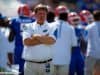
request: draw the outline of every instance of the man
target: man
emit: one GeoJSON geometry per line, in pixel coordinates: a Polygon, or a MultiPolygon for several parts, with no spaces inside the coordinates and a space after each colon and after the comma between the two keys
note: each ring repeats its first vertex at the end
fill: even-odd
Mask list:
{"type": "Polygon", "coordinates": [[[52,59],[52,56],[51,45],[55,43],[56,37],[54,34],[56,34],[56,30],[55,32],[52,27],[50,27],[46,21],[47,15],[48,9],[47,11],[47,6],[40,4],[36,6],[34,10],[35,14],[36,21],[33,23],[29,23],[31,24],[27,25],[28,29],[27,27],[26,31],[23,32],[23,36],[24,48],[23,57],[25,60],[25,65],[24,69],[25,69],[24,71],[25,75],[52,75],[52,73],[53,67],[51,63],[52,59]]]}
{"type": "Polygon", "coordinates": [[[85,38],[86,36],[86,32],[83,27],[80,23],[80,19],[79,15],[75,12],[70,12],[68,15],[68,20],[70,24],[74,27],[75,31],[75,32],[77,39],[78,44],[77,47],[72,50],[71,57],[70,67],[69,71],[69,75],[84,75],[84,57],[86,50],[86,48],[84,44],[86,44],[85,38]]]}
{"type": "Polygon", "coordinates": [[[1,13],[0,18],[0,35],[1,33],[0,38],[0,52],[1,50],[0,55],[0,60],[1,58],[0,63],[0,67],[2,67],[6,70],[7,70],[8,64],[7,64],[9,60],[9,64],[13,62],[10,62],[10,60],[11,56],[9,59],[9,53],[12,54],[13,54],[14,44],[14,40],[11,36],[13,35],[11,34],[12,30],[8,27],[10,26],[9,21],[9,19],[7,17],[3,16],[2,15],[1,13]],[[8,58],[7,59],[7,57],[8,57],[8,58]]]}
{"type": "Polygon", "coordinates": [[[8,46],[5,45],[8,44],[8,41],[2,29],[5,28],[7,28],[7,24],[8,25],[6,21],[4,20],[7,18],[0,13],[0,71],[5,71],[7,66],[7,50],[8,46]]]}
{"type": "Polygon", "coordinates": [[[87,25],[92,23],[94,20],[92,13],[88,10],[82,10],[79,14],[80,16],[82,25],[86,27],[87,25]]]}
{"type": "Polygon", "coordinates": [[[88,31],[88,44],[87,53],[86,62],[86,66],[85,75],[94,75],[93,72],[94,68],[95,69],[95,73],[97,68],[98,75],[100,75],[100,72],[99,74],[100,69],[99,72],[98,70],[100,67],[100,47],[99,49],[100,41],[100,10],[95,10],[93,13],[94,18],[94,22],[88,26],[87,26],[86,30],[88,31]]]}
{"type": "Polygon", "coordinates": [[[57,36],[57,40],[53,47],[53,59],[54,71],[54,75],[68,75],[69,67],[71,56],[71,48],[77,45],[77,43],[75,33],[73,28],[66,22],[68,13],[68,11],[67,7],[63,5],[59,5],[56,9],[57,21],[53,23],[53,25],[56,29],[57,28],[58,33],[57,36]]]}

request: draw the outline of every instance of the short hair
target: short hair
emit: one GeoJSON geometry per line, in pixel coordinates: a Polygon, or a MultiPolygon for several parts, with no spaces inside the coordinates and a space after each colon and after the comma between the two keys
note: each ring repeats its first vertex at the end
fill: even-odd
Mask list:
{"type": "Polygon", "coordinates": [[[100,21],[100,10],[94,10],[93,12],[93,16],[95,21],[100,21]]]}
{"type": "Polygon", "coordinates": [[[34,9],[34,11],[36,14],[38,10],[46,10],[44,11],[48,12],[48,9],[46,5],[42,4],[40,4],[36,5],[36,7],[34,9]]]}

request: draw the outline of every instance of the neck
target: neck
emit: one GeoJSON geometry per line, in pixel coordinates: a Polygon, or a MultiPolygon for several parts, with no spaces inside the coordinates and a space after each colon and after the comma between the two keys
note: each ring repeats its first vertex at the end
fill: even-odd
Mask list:
{"type": "Polygon", "coordinates": [[[45,23],[43,22],[37,22],[37,24],[42,25],[45,23]]]}

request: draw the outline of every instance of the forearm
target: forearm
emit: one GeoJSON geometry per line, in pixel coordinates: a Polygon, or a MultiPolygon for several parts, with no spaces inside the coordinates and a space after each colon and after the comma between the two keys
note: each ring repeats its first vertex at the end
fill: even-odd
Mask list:
{"type": "Polygon", "coordinates": [[[53,38],[46,35],[45,36],[37,35],[33,35],[32,38],[28,38],[24,40],[24,44],[28,46],[33,46],[41,44],[45,44],[50,45],[55,43],[55,40],[53,38]]]}
{"type": "Polygon", "coordinates": [[[24,45],[29,46],[33,46],[41,44],[42,43],[37,40],[38,39],[33,39],[29,38],[24,40],[24,45]]]}
{"type": "Polygon", "coordinates": [[[46,36],[42,36],[40,40],[43,44],[45,44],[50,45],[55,43],[55,41],[52,37],[46,36]]]}

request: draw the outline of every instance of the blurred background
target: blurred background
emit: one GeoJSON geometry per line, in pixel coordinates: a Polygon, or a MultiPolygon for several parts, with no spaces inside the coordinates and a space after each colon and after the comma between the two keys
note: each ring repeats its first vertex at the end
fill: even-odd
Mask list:
{"type": "Polygon", "coordinates": [[[63,4],[67,5],[67,6],[70,10],[71,11],[79,11],[85,9],[87,9],[91,11],[91,12],[96,9],[100,9],[100,0],[0,0],[0,12],[9,17],[16,16],[17,14],[17,10],[18,6],[22,3],[25,3],[29,5],[31,9],[32,10],[33,10],[35,5],[39,3],[43,3],[49,5],[54,9],[58,4],[63,4]]]}

